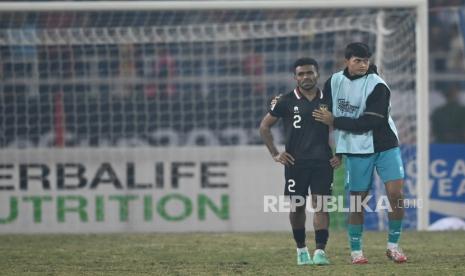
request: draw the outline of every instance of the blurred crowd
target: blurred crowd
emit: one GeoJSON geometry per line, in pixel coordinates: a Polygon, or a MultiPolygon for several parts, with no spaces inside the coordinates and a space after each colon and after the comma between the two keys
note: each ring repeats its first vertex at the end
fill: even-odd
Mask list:
{"type": "MultiPolygon", "coordinates": [[[[115,34],[103,33],[81,33],[76,29],[75,37],[90,38],[97,42],[68,45],[59,34],[48,34],[42,45],[33,45],[37,29],[85,27],[109,27],[126,41],[131,41],[131,34],[116,29],[127,26],[157,26],[161,20],[184,26],[203,24],[203,13],[188,11],[165,12],[67,13],[2,13],[0,17],[0,30],[3,35],[21,42],[20,46],[0,44],[0,56],[2,63],[0,67],[1,90],[0,105],[0,147],[5,147],[22,136],[37,146],[46,133],[57,133],[57,121],[77,137],[66,145],[74,146],[84,139],[89,146],[102,146],[102,138],[114,145],[120,137],[141,137],[151,145],[162,145],[163,141],[154,138],[153,133],[169,129],[179,136],[193,131],[206,129],[218,137],[218,143],[223,145],[260,143],[260,139],[253,136],[258,120],[266,111],[269,98],[289,89],[289,53],[320,53],[321,82],[333,71],[342,67],[337,61],[343,45],[350,39],[371,39],[370,44],[375,45],[373,38],[355,31],[346,36],[332,33],[274,38],[233,40],[211,43],[204,41],[182,43],[170,43],[170,33],[156,33],[165,39],[167,43],[120,43],[111,41],[115,34]],[[224,138],[221,133],[230,133],[235,128],[235,139],[224,138]]],[[[429,15],[431,111],[431,141],[438,143],[465,143],[465,113],[464,109],[465,97],[465,39],[465,0],[429,0],[429,15]]],[[[221,23],[251,21],[263,19],[308,18],[308,11],[288,11],[250,11],[246,13],[214,12],[210,20],[221,23]]],[[[345,14],[343,9],[319,12],[317,18],[331,17],[345,14]]],[[[172,33],[184,31],[173,28],[172,33]]]]}
{"type": "Polygon", "coordinates": [[[456,72],[465,73],[464,51],[463,28],[460,17],[465,14],[465,1],[461,0],[431,0],[430,12],[429,23],[430,50],[431,56],[433,62],[432,66],[433,72],[448,72],[452,73],[456,72]]]}
{"type": "Polygon", "coordinates": [[[465,143],[465,99],[465,78],[463,77],[465,73],[465,2],[464,0],[430,0],[429,18],[430,84],[430,98],[432,142],[437,143],[465,143]]]}

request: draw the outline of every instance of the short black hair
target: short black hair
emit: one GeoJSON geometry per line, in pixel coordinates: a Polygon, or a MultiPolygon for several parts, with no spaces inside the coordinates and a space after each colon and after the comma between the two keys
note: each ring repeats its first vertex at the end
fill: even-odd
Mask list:
{"type": "Polygon", "coordinates": [[[345,59],[349,59],[354,56],[356,57],[363,58],[370,58],[372,54],[368,45],[364,43],[360,42],[355,42],[347,45],[345,51],[345,59]]]}
{"type": "Polygon", "coordinates": [[[319,67],[318,63],[315,59],[306,57],[302,58],[297,59],[294,63],[293,70],[294,74],[295,73],[295,69],[300,66],[309,65],[313,65],[316,69],[318,73],[319,71],[319,67]]]}

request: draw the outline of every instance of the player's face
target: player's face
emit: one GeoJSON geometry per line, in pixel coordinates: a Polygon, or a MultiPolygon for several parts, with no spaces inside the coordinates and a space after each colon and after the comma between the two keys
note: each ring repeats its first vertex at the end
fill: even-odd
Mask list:
{"type": "Polygon", "coordinates": [[[311,90],[312,89],[316,86],[318,79],[319,75],[317,70],[314,65],[302,65],[304,66],[300,66],[296,67],[294,77],[297,82],[298,87],[302,90],[307,91],[311,90]]]}
{"type": "Polygon", "coordinates": [[[349,59],[346,59],[346,65],[348,69],[349,74],[352,76],[360,76],[365,74],[368,70],[370,63],[370,62],[369,58],[365,58],[357,57],[354,56],[349,59]]]}

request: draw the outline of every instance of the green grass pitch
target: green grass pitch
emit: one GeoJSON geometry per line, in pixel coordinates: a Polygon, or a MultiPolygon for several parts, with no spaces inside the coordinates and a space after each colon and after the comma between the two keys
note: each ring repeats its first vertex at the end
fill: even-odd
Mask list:
{"type": "MultiPolygon", "coordinates": [[[[254,275],[295,275],[299,274],[338,275],[363,274],[380,275],[465,275],[465,232],[403,232],[401,244],[410,259],[407,264],[394,264],[385,257],[386,232],[366,232],[364,238],[364,251],[369,260],[368,265],[350,265],[349,260],[348,242],[344,231],[331,231],[327,252],[333,264],[323,267],[309,266],[297,267],[295,247],[290,233],[200,233],[178,234],[126,234],[52,235],[0,235],[0,275],[213,275],[231,275],[235,274],[254,275]]],[[[308,247],[313,249],[313,234],[308,232],[308,247]]]]}

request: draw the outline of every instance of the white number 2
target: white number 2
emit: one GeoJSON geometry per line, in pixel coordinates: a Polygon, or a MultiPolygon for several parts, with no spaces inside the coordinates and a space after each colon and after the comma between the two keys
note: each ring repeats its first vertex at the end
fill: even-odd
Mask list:
{"type": "Polygon", "coordinates": [[[301,128],[301,126],[297,124],[300,122],[301,122],[301,116],[299,115],[294,115],[294,120],[293,124],[294,128],[301,128]]]}
{"type": "Polygon", "coordinates": [[[288,191],[294,193],[295,191],[296,190],[292,188],[296,185],[294,184],[296,184],[294,180],[293,179],[289,179],[288,182],[289,183],[290,183],[288,186],[288,191]]]}

